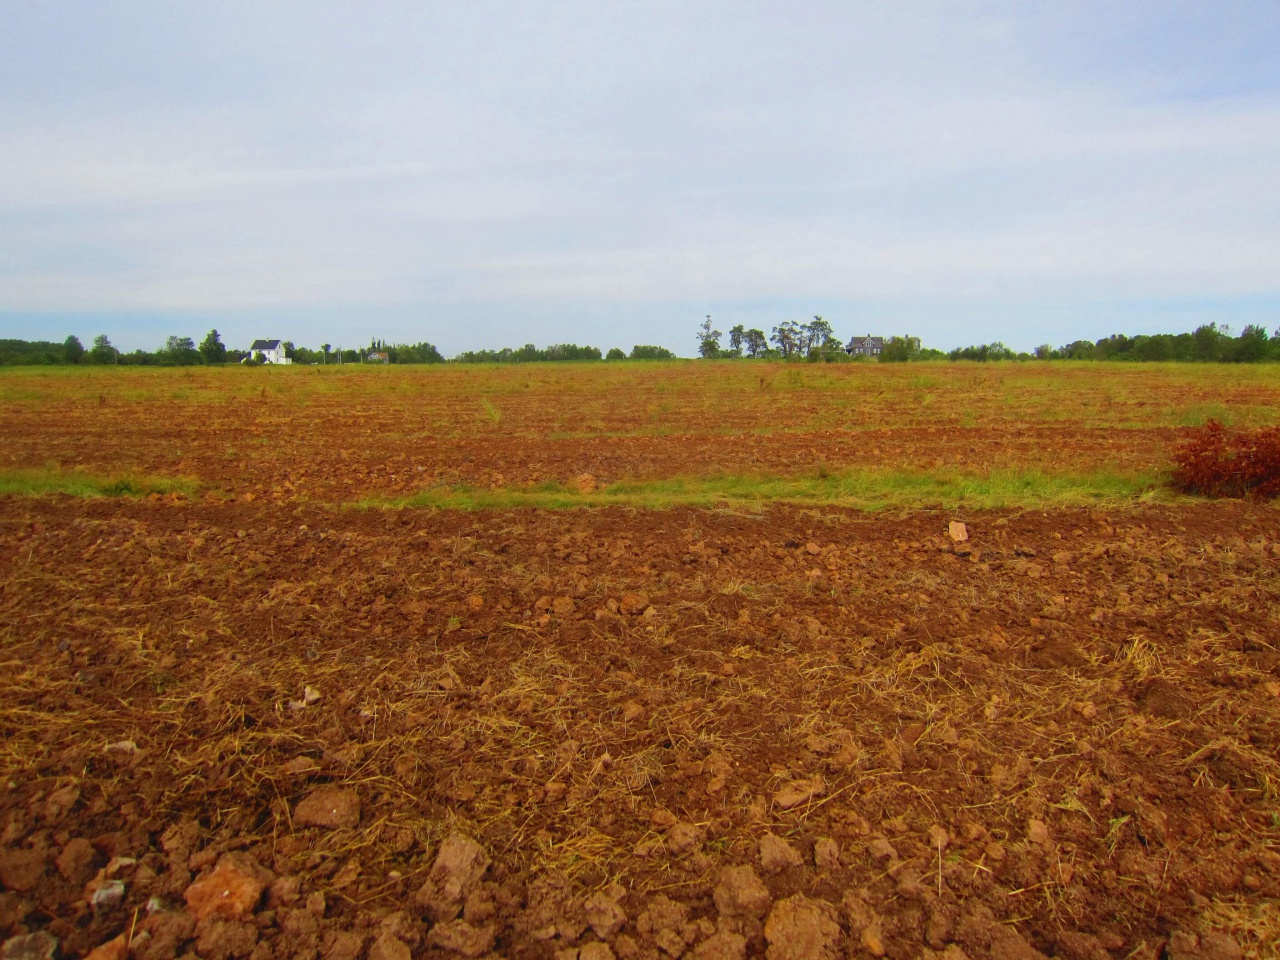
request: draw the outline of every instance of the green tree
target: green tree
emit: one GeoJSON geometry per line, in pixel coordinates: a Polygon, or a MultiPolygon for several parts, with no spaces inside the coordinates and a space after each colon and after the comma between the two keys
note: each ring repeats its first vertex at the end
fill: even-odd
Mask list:
{"type": "Polygon", "coordinates": [[[225,363],[227,352],[225,346],[222,342],[217,329],[212,329],[203,340],[199,348],[200,354],[206,364],[225,363]]]}
{"type": "Polygon", "coordinates": [[[331,344],[327,343],[323,343],[321,347],[323,354],[323,364],[327,364],[327,357],[329,353],[331,348],[331,344]]]}
{"type": "Polygon", "coordinates": [[[721,352],[720,339],[723,335],[721,331],[713,329],[711,316],[707,315],[697,334],[697,338],[699,342],[699,355],[705,359],[713,359],[719,356],[721,352]]]}
{"type": "Polygon", "coordinates": [[[607,360],[622,360],[626,359],[626,353],[621,348],[615,347],[609,350],[605,358],[607,360]]]}
{"type": "Polygon", "coordinates": [[[729,342],[731,351],[740,357],[743,351],[746,332],[743,324],[737,324],[730,329],[729,336],[729,342]]]}
{"type": "Polygon", "coordinates": [[[118,361],[118,353],[104,333],[94,337],[93,346],[89,353],[91,361],[96,364],[111,364],[118,361]]]}
{"type": "Polygon", "coordinates": [[[199,364],[202,358],[200,353],[196,348],[192,338],[173,335],[167,338],[165,346],[161,352],[164,362],[182,366],[199,364]]]}
{"type": "Polygon", "coordinates": [[[884,343],[877,360],[882,363],[905,362],[918,359],[921,349],[921,342],[919,338],[910,336],[891,336],[884,343]]]}
{"type": "Polygon", "coordinates": [[[63,346],[63,361],[69,364],[78,364],[85,353],[85,349],[79,339],[74,335],[70,335],[65,340],[63,346]]]}
{"type": "Polygon", "coordinates": [[[754,358],[764,355],[768,349],[768,340],[762,330],[755,328],[744,331],[744,346],[748,356],[754,358]]]}

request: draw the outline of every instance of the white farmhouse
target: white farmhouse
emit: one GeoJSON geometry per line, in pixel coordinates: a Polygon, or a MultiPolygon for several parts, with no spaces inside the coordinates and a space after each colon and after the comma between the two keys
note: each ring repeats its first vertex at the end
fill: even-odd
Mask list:
{"type": "Polygon", "coordinates": [[[254,341],[249,350],[249,359],[253,359],[260,355],[266,363],[279,364],[291,364],[292,360],[286,357],[284,347],[280,339],[267,340],[259,339],[254,341]]]}

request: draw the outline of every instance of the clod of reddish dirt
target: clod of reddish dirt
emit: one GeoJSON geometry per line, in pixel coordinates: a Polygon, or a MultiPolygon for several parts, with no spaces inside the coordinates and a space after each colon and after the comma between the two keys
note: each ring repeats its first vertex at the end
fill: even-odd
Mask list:
{"type": "Polygon", "coordinates": [[[603,940],[611,938],[624,926],[628,915],[619,903],[618,898],[605,891],[598,891],[584,901],[584,917],[596,935],[603,940]]]}
{"type": "Polygon", "coordinates": [[[759,842],[759,859],[762,869],[767,873],[777,873],[790,868],[803,866],[804,862],[803,857],[791,844],[771,833],[766,833],[759,842]]]}
{"type": "Polygon", "coordinates": [[[469,958],[479,957],[493,949],[496,937],[495,929],[491,924],[478,927],[473,926],[463,919],[457,919],[439,923],[432,928],[428,936],[428,944],[469,958]]]}
{"type": "Polygon", "coordinates": [[[34,933],[20,935],[8,938],[3,944],[3,960],[53,960],[59,947],[59,940],[46,931],[41,930],[34,933]]]}
{"type": "Polygon", "coordinates": [[[43,877],[47,869],[48,849],[41,845],[30,848],[18,848],[0,849],[0,882],[10,890],[24,892],[33,889],[43,877]]]}
{"type": "Polygon", "coordinates": [[[369,948],[368,960],[410,960],[411,954],[410,947],[397,937],[389,933],[382,933],[369,948]]]}
{"type": "Polygon", "coordinates": [[[767,953],[768,960],[833,960],[837,955],[842,936],[835,908],[825,901],[811,899],[798,893],[775,903],[765,923],[764,934],[769,946],[767,953]]]}
{"type": "Polygon", "coordinates": [[[1198,935],[1194,932],[1179,930],[1172,934],[1165,949],[1168,960],[1242,960],[1244,953],[1238,942],[1229,935],[1218,932],[1209,932],[1198,935]]]}
{"type": "MultiPolygon", "coordinates": [[[[443,841],[427,879],[416,894],[415,901],[434,921],[449,920],[457,916],[461,909],[464,901],[483,877],[491,862],[483,847],[470,838],[458,833],[452,833],[443,841]]],[[[463,928],[459,928],[458,937],[470,937],[463,928]]]]}
{"type": "Polygon", "coordinates": [[[85,956],[84,960],[123,960],[129,954],[129,946],[127,933],[120,935],[96,947],[85,956]]]}
{"type": "Polygon", "coordinates": [[[359,825],[361,814],[361,799],[354,790],[333,786],[323,786],[315,789],[296,805],[293,816],[297,824],[315,826],[327,829],[353,828],[359,825]]]}
{"type": "Polygon", "coordinates": [[[948,533],[952,541],[958,543],[968,541],[969,537],[966,524],[956,521],[950,521],[948,527],[948,533]]]}
{"type": "Polygon", "coordinates": [[[742,960],[746,957],[747,941],[741,934],[727,930],[721,930],[696,946],[691,955],[692,960],[742,960]]]}
{"type": "Polygon", "coordinates": [[[715,905],[722,916],[732,919],[741,918],[763,918],[773,900],[768,889],[749,865],[723,867],[713,896],[715,905]]]}
{"type": "Polygon", "coordinates": [[[198,922],[210,916],[217,916],[231,920],[239,919],[253,912],[261,898],[263,892],[274,879],[273,875],[248,855],[237,853],[228,853],[221,858],[213,871],[190,885],[183,895],[188,908],[198,922]]]}

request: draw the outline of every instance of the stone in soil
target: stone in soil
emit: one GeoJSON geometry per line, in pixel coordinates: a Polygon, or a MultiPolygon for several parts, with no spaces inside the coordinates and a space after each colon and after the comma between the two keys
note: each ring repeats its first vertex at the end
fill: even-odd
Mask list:
{"type": "Polygon", "coordinates": [[[762,869],[767,873],[777,873],[789,868],[803,866],[804,861],[800,854],[791,844],[771,833],[766,833],[759,843],[759,856],[762,869]]]}
{"type": "Polygon", "coordinates": [[[11,937],[3,943],[3,960],[53,960],[59,946],[59,940],[45,930],[33,933],[11,937]]]}
{"type": "Polygon", "coordinates": [[[479,882],[492,862],[484,849],[473,840],[459,833],[452,833],[444,840],[427,879],[417,893],[416,902],[434,921],[452,920],[458,915],[466,898],[479,882]]]}
{"type": "Polygon", "coordinates": [[[768,947],[767,954],[768,960],[835,960],[840,942],[841,930],[836,920],[836,910],[827,902],[810,899],[802,894],[796,894],[775,904],[765,924],[764,931],[768,947]]]}
{"type": "Polygon", "coordinates": [[[721,915],[727,918],[763,918],[772,901],[771,894],[750,865],[724,867],[720,873],[719,881],[714,892],[714,902],[721,915]]]}
{"type": "Polygon", "coordinates": [[[361,800],[354,790],[333,786],[323,786],[312,791],[295,807],[293,818],[296,823],[306,826],[316,826],[327,829],[353,828],[359,825],[361,814],[361,800]]]}
{"type": "Polygon", "coordinates": [[[213,871],[191,884],[184,893],[184,898],[192,915],[199,921],[211,916],[216,916],[235,921],[254,912],[264,891],[275,877],[251,857],[241,853],[229,853],[222,857],[213,871]]]}

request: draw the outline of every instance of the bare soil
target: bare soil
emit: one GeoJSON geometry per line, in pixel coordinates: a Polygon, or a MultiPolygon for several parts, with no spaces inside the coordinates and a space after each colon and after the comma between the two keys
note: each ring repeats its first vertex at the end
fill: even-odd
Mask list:
{"type": "MultiPolygon", "coordinates": [[[[1230,503],[1088,512],[875,515],[778,507],[756,516],[707,511],[356,512],[306,503],[91,500],[0,498],[0,885],[0,935],[53,935],[64,958],[170,960],[174,957],[387,960],[438,956],[701,957],[1077,958],[1274,956],[1280,894],[1280,514],[1272,507],[1230,503]]],[[[14,957],[46,941],[9,939],[14,957]]]]}

